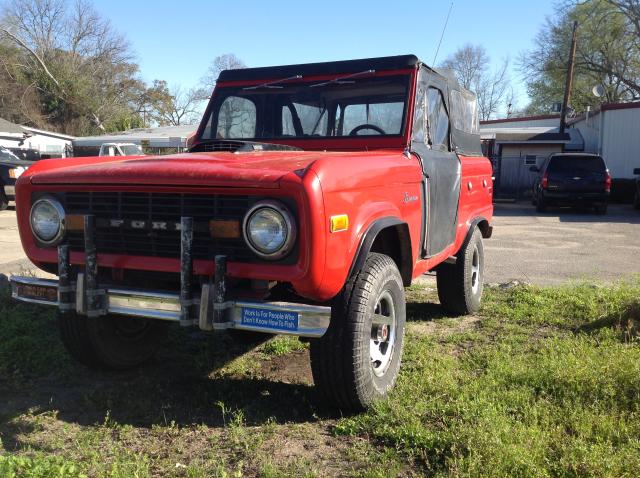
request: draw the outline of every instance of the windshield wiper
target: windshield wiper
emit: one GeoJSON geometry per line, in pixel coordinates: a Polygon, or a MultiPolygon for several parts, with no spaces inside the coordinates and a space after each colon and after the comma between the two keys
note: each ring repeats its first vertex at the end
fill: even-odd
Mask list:
{"type": "Polygon", "coordinates": [[[283,88],[283,86],[276,86],[277,84],[291,80],[298,80],[304,77],[301,75],[296,75],[291,77],[264,83],[256,86],[246,87],[242,90],[253,90],[261,88],[283,88]]]}
{"type": "Polygon", "coordinates": [[[310,85],[311,88],[316,87],[323,86],[331,84],[349,84],[356,83],[353,81],[344,81],[347,80],[364,75],[375,74],[376,70],[371,69],[367,70],[361,72],[349,75],[335,78],[329,81],[324,82],[310,85]]]}

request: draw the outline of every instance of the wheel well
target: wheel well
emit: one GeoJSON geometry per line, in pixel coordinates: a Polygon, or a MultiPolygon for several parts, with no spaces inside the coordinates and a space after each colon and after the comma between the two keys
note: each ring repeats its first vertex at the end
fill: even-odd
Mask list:
{"type": "Polygon", "coordinates": [[[407,224],[398,224],[381,230],[377,235],[369,251],[387,255],[395,262],[399,270],[405,286],[410,286],[413,272],[411,239],[409,234],[409,230],[407,224]]]}
{"type": "Polygon", "coordinates": [[[487,220],[483,219],[476,223],[477,227],[481,230],[482,237],[486,239],[491,238],[493,228],[492,228],[487,220]]]}

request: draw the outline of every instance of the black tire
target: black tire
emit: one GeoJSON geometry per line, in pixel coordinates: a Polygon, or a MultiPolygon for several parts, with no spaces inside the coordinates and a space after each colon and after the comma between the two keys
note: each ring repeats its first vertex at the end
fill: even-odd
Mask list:
{"type": "Polygon", "coordinates": [[[7,209],[9,205],[9,202],[7,198],[2,190],[2,187],[0,187],[0,211],[3,211],[7,209]]]}
{"type": "Polygon", "coordinates": [[[460,249],[455,264],[443,263],[437,269],[437,289],[440,302],[445,311],[453,315],[465,315],[477,312],[480,307],[484,284],[484,253],[481,232],[476,227],[470,237],[460,249]]]}
{"type": "Polygon", "coordinates": [[[315,384],[326,401],[346,412],[355,412],[365,410],[374,402],[385,398],[395,385],[399,372],[403,347],[406,316],[406,306],[403,282],[394,260],[385,255],[372,253],[368,257],[362,270],[348,281],[340,295],[334,300],[330,327],[322,339],[311,340],[310,349],[312,370],[315,384]],[[392,326],[374,326],[375,310],[378,317],[391,322],[392,326]]]}
{"type": "Polygon", "coordinates": [[[547,204],[544,198],[541,194],[538,194],[538,196],[536,200],[536,204],[535,204],[537,213],[538,212],[546,212],[547,210],[547,204]]]}
{"type": "Polygon", "coordinates": [[[159,347],[166,338],[168,323],[156,320],[142,319],[111,315],[97,318],[90,318],[71,314],[59,314],[59,326],[62,340],[67,350],[77,361],[90,368],[102,370],[127,370],[141,365],[153,357],[159,347]]]}
{"type": "Polygon", "coordinates": [[[640,210],[640,193],[636,191],[634,198],[634,202],[633,205],[636,210],[640,210]]]}

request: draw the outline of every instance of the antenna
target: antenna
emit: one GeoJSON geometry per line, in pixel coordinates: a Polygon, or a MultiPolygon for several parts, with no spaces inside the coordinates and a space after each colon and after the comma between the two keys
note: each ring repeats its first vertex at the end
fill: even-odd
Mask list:
{"type": "Polygon", "coordinates": [[[436,66],[436,62],[439,52],[446,30],[454,4],[453,0],[450,5],[450,6],[443,29],[439,43],[436,51],[432,65],[434,67],[436,66]]]}

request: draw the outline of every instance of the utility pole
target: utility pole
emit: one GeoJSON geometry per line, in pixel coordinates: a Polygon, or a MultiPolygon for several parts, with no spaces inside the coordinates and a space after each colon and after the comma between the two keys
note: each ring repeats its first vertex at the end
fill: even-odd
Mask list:
{"type": "Polygon", "coordinates": [[[574,70],[577,42],[578,21],[574,22],[572,40],[568,66],[564,96],[561,112],[560,125],[559,134],[564,135],[566,128],[566,118],[571,97],[574,75],[574,70]]]}

